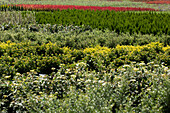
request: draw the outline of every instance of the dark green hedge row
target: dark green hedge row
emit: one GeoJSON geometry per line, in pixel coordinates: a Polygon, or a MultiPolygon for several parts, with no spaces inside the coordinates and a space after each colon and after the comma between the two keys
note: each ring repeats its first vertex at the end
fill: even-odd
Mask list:
{"type": "MultiPolygon", "coordinates": [[[[158,41],[164,44],[164,46],[169,45],[170,45],[170,35],[166,35],[156,36],[145,34],[147,35],[138,34],[134,34],[130,35],[129,33],[123,34],[125,33],[118,34],[105,29],[103,33],[101,30],[94,29],[96,30],[89,29],[88,27],[79,27],[69,26],[65,27],[61,26],[53,26],[56,27],[57,31],[56,33],[51,33],[50,29],[52,26],[50,28],[50,25],[46,25],[46,26],[40,29],[39,30],[38,28],[39,32],[31,32],[30,30],[26,29],[17,28],[12,30],[0,31],[0,40],[1,42],[5,42],[9,40],[13,42],[19,43],[21,42],[30,41],[33,43],[42,45],[41,44],[50,42],[55,43],[60,47],[68,47],[76,49],[81,49],[89,47],[94,47],[98,45],[111,48],[117,46],[118,44],[123,45],[144,45],[152,42],[156,42],[158,41]]],[[[34,27],[38,27],[38,24],[37,26],[34,27]]],[[[54,30],[56,29],[51,28],[54,30]]]]}
{"type": "MultiPolygon", "coordinates": [[[[129,12],[125,12],[105,11],[100,11],[80,10],[71,10],[67,9],[69,10],[61,10],[50,12],[40,11],[35,13],[36,19],[36,21],[40,24],[45,24],[49,23],[50,24],[75,25],[79,26],[84,25],[90,25],[93,29],[97,28],[102,30],[107,28],[110,30],[115,31],[118,33],[124,32],[124,33],[128,32],[131,34],[135,33],[150,34],[155,34],[153,35],[160,34],[166,34],[170,35],[170,28],[169,30],[170,22],[170,14],[166,13],[143,12],[141,13],[129,12]]],[[[25,13],[27,12],[22,12],[25,13]]]]}

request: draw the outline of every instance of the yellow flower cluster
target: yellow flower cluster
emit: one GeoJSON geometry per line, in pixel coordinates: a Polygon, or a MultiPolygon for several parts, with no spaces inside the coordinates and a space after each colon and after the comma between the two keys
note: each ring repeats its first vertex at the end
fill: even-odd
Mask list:
{"type": "Polygon", "coordinates": [[[101,54],[102,55],[107,54],[111,52],[111,51],[112,50],[107,47],[102,47],[98,45],[94,48],[87,48],[83,50],[84,53],[96,55],[97,54],[101,54]]]}
{"type": "MultiPolygon", "coordinates": [[[[163,51],[166,51],[170,49],[170,46],[169,45],[165,47],[164,47],[162,43],[156,42],[152,42],[149,44],[141,46],[137,45],[138,46],[126,45],[117,45],[116,48],[112,48],[114,49],[127,51],[131,52],[132,51],[141,51],[141,49],[145,48],[152,49],[150,48],[155,48],[157,47],[162,48],[163,51]]],[[[113,50],[107,47],[102,47],[98,45],[96,47],[92,48],[87,48],[82,51],[85,53],[94,53],[94,54],[96,53],[105,54],[112,51],[113,50]]],[[[29,41],[28,43],[14,43],[9,40],[10,41],[5,42],[7,43],[3,42],[0,42],[0,48],[5,49],[8,47],[11,47],[15,45],[19,45],[21,46],[27,44],[25,45],[30,45],[29,41]]],[[[40,46],[42,46],[48,48],[46,49],[53,47],[54,47],[54,48],[58,46],[54,43],[49,42],[48,44],[44,44],[40,46]]],[[[72,50],[68,47],[64,47],[62,48],[64,53],[70,53],[72,50]]]]}
{"type": "Polygon", "coordinates": [[[124,45],[122,46],[118,45],[117,44],[116,49],[121,50],[125,50],[130,52],[134,51],[138,51],[138,52],[142,50],[144,48],[153,49],[151,48],[156,48],[157,47],[162,48],[163,51],[165,51],[169,49],[170,49],[170,46],[165,47],[164,48],[163,43],[156,42],[152,42],[149,44],[141,46],[137,45],[137,46],[128,45],[124,45]]]}
{"type": "Polygon", "coordinates": [[[162,48],[163,52],[164,51],[170,50],[170,46],[169,45],[167,46],[162,48]]]}
{"type": "Polygon", "coordinates": [[[8,47],[13,47],[11,46],[16,45],[16,43],[12,43],[10,40],[5,43],[6,42],[0,42],[0,48],[5,49],[8,47]]]}

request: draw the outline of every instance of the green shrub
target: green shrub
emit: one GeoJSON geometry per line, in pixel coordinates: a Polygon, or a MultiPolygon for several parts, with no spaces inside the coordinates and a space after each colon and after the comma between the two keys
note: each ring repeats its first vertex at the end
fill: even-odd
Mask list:
{"type": "MultiPolygon", "coordinates": [[[[0,103],[2,112],[55,112],[119,112],[149,112],[153,113],[158,112],[169,112],[169,101],[170,97],[169,92],[169,88],[170,84],[169,79],[169,69],[163,65],[150,62],[148,64],[142,63],[133,63],[129,65],[124,65],[115,70],[113,66],[109,73],[104,70],[104,73],[100,73],[93,71],[87,71],[88,64],[81,62],[69,67],[63,64],[59,66],[60,68],[57,73],[53,72],[51,74],[45,75],[37,75],[37,72],[33,70],[24,74],[17,73],[15,77],[10,81],[10,76],[4,75],[1,78],[0,82],[1,87],[1,91],[0,95],[1,99],[0,103]]],[[[52,68],[54,72],[55,68],[52,68]]]]}
{"type": "MultiPolygon", "coordinates": [[[[117,33],[109,31],[110,30],[104,30],[104,32],[101,31],[96,29],[91,31],[91,29],[86,26],[82,27],[70,26],[65,27],[63,26],[57,26],[56,24],[57,30],[57,32],[53,33],[51,33],[50,29],[47,27],[52,25],[37,25],[38,31],[40,32],[33,32],[26,28],[17,28],[12,30],[0,31],[0,41],[3,42],[10,40],[17,43],[23,42],[30,41],[33,43],[41,44],[50,42],[55,43],[59,46],[61,47],[65,47],[66,46],[71,48],[80,49],[90,47],[94,47],[97,45],[103,46],[111,48],[115,47],[119,44],[120,45],[143,45],[148,44],[152,42],[158,42],[164,43],[164,46],[169,45],[170,45],[170,36],[168,35],[164,35],[158,36],[160,35],[155,36],[151,35],[134,34],[130,35],[129,33],[124,34],[124,33],[118,35],[117,33]]],[[[27,25],[30,26],[32,25],[27,25]]]]}
{"type": "Polygon", "coordinates": [[[169,22],[170,24],[169,19],[170,17],[168,13],[164,13],[144,12],[140,13],[126,12],[104,11],[99,11],[81,10],[57,10],[59,11],[50,12],[46,12],[40,11],[35,13],[36,21],[40,24],[61,24],[65,26],[68,25],[75,25],[79,26],[84,25],[90,25],[93,29],[97,28],[101,30],[103,30],[107,28],[110,30],[120,34],[120,33],[124,33],[128,32],[131,34],[135,33],[148,34],[155,34],[153,35],[160,34],[168,34],[169,36],[170,32],[168,30],[169,22]]]}

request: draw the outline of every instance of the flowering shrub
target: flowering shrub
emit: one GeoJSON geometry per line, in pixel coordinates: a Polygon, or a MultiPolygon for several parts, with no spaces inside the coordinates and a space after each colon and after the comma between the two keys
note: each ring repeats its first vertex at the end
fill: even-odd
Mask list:
{"type": "Polygon", "coordinates": [[[12,77],[4,74],[2,76],[0,79],[0,98],[1,112],[66,112],[64,111],[73,112],[101,112],[99,111],[108,112],[130,112],[134,111],[139,112],[157,112],[155,111],[163,112],[167,112],[170,110],[169,106],[170,104],[168,100],[170,99],[169,91],[170,81],[169,83],[170,76],[170,72],[169,68],[161,64],[154,64],[153,62],[145,63],[133,63],[128,65],[124,65],[116,70],[112,66],[110,72],[103,71],[104,73],[92,71],[87,71],[88,64],[81,62],[69,67],[64,64],[60,65],[58,72],[54,72],[56,68],[52,68],[53,73],[44,75],[43,74],[37,75],[37,71],[31,70],[24,74],[17,73],[13,79],[9,79],[12,77]]]}
{"type": "Polygon", "coordinates": [[[151,61],[159,62],[157,63],[163,62],[167,65],[169,66],[170,64],[169,50],[169,46],[165,47],[160,43],[152,43],[147,45],[141,46],[119,46],[119,45],[115,48],[111,49],[106,47],[97,46],[93,48],[88,48],[80,50],[78,50],[74,49],[74,50],[67,47],[59,48],[56,44],[50,43],[40,45],[36,44],[33,44],[29,42],[23,43],[17,43],[19,44],[13,43],[8,42],[6,43],[1,43],[0,46],[0,59],[1,63],[0,67],[0,73],[3,74],[8,75],[12,78],[14,77],[16,72],[23,73],[25,73],[33,69],[39,73],[43,73],[47,74],[51,73],[51,68],[54,67],[57,69],[59,69],[60,64],[64,64],[68,66],[70,66],[75,63],[82,61],[88,64],[87,69],[90,70],[94,70],[98,72],[105,70],[109,71],[110,70],[110,66],[113,67],[117,68],[122,65],[125,64],[130,64],[132,60],[133,61],[139,62],[143,61],[147,63],[151,61]]]}

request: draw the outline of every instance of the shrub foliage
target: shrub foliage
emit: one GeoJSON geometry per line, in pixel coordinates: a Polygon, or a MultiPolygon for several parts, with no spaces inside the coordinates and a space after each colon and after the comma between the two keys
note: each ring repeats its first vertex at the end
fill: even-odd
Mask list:
{"type": "Polygon", "coordinates": [[[108,28],[110,30],[115,31],[118,33],[124,32],[124,33],[128,32],[131,34],[135,33],[150,34],[155,34],[153,35],[160,34],[166,34],[170,35],[169,27],[170,19],[170,15],[165,13],[144,12],[143,13],[125,12],[105,11],[100,11],[80,10],[59,10],[57,11],[51,12],[47,12],[39,11],[41,12],[36,12],[35,17],[36,15],[36,21],[40,24],[45,24],[50,23],[50,24],[75,25],[79,26],[84,25],[90,25],[93,29],[97,28],[101,30],[108,28]]]}
{"type": "Polygon", "coordinates": [[[37,75],[37,72],[35,70],[31,70],[25,74],[16,73],[12,80],[10,75],[8,76],[3,74],[0,80],[1,91],[0,95],[1,101],[0,99],[1,111],[4,112],[67,112],[104,112],[113,113],[118,112],[149,112],[153,113],[158,112],[169,112],[170,98],[169,91],[170,83],[169,76],[170,76],[168,68],[163,65],[157,65],[152,62],[146,63],[133,63],[129,65],[125,65],[115,70],[115,68],[111,66],[111,70],[107,73],[104,69],[100,72],[92,71],[88,71],[88,63],[81,62],[76,64],[69,68],[65,65],[60,65],[60,69],[55,73],[55,68],[52,68],[53,72],[49,74],[43,75],[37,75]]]}

